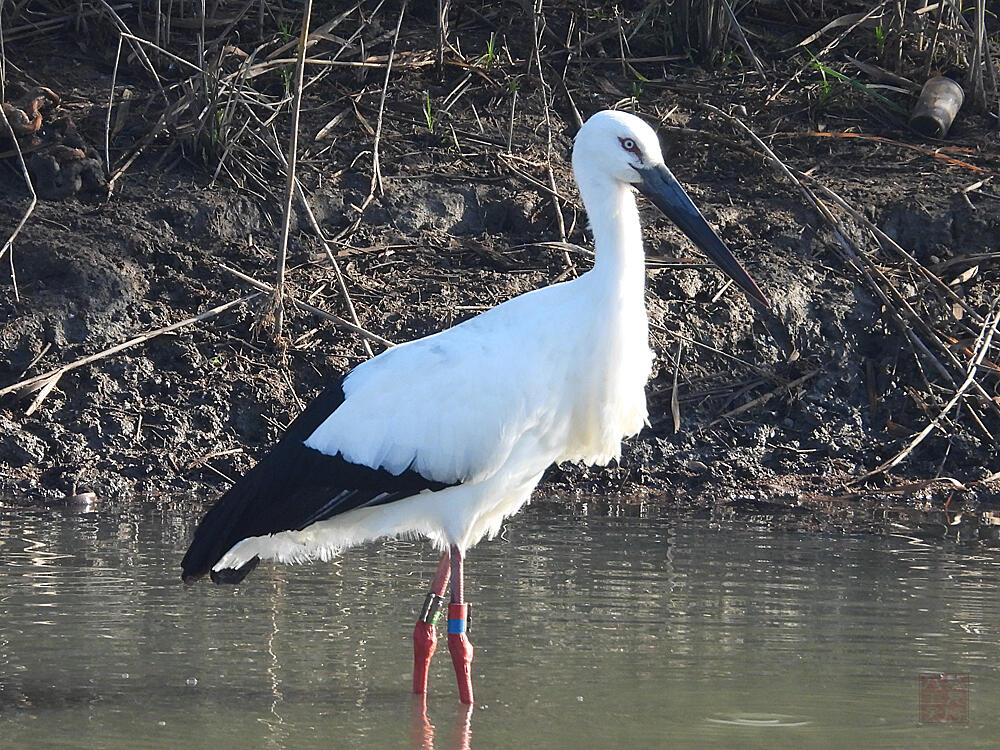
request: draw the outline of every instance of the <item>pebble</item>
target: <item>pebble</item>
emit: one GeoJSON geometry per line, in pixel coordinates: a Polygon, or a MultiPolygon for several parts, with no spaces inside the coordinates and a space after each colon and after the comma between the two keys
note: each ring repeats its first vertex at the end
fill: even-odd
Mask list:
{"type": "Polygon", "coordinates": [[[79,508],[89,508],[97,504],[98,498],[94,492],[87,491],[72,495],[68,495],[63,499],[62,504],[70,507],[79,508]]]}
{"type": "Polygon", "coordinates": [[[685,465],[687,470],[694,473],[704,473],[708,470],[708,466],[704,462],[697,460],[689,460],[685,465]]]}

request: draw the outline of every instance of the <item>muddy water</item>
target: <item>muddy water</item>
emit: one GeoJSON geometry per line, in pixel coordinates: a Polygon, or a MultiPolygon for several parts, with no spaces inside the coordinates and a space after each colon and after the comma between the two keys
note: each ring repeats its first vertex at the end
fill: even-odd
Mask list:
{"type": "Polygon", "coordinates": [[[446,650],[437,653],[426,710],[410,697],[410,629],[435,561],[425,544],[393,542],[354,552],[334,565],[260,568],[246,585],[235,589],[201,585],[185,590],[177,581],[177,565],[192,519],[189,511],[161,508],[71,515],[48,512],[0,513],[0,746],[7,748],[441,748],[880,747],[995,747],[1000,735],[1000,559],[995,550],[931,546],[900,538],[802,536],[654,517],[572,516],[534,508],[513,521],[502,539],[480,545],[469,558],[467,597],[472,603],[477,706],[467,713],[457,702],[446,650]],[[921,725],[941,695],[950,696],[954,722],[921,725]],[[921,674],[961,675],[951,682],[920,682],[921,674]]]}

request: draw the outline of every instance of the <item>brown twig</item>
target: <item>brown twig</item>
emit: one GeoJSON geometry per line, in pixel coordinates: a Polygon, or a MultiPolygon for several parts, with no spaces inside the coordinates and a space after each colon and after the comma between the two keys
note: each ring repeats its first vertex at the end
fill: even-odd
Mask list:
{"type": "MultiPolygon", "coordinates": [[[[9,261],[14,294],[16,300],[20,300],[13,259],[13,243],[24,227],[37,206],[38,200],[24,157],[19,141],[13,130],[10,123],[4,114],[0,112],[0,118],[14,147],[17,155],[22,174],[30,194],[29,204],[15,228],[0,248],[0,259],[10,252],[9,261]]],[[[0,46],[0,55],[2,55],[2,46],[0,46]]]]}
{"type": "Polygon", "coordinates": [[[39,389],[44,390],[29,409],[29,413],[34,411],[63,375],[73,370],[96,361],[101,360],[161,335],[216,316],[261,295],[258,291],[254,293],[213,308],[198,315],[139,335],[119,344],[94,354],[83,357],[68,364],[55,368],[37,376],[31,377],[0,389],[0,397],[10,394],[32,392],[39,389]]]}
{"type": "MultiPolygon", "coordinates": [[[[328,312],[286,293],[285,299],[297,308],[303,311],[308,312],[363,337],[387,347],[395,346],[393,342],[352,323],[344,318],[328,312]]],[[[273,293],[274,287],[245,274],[236,269],[216,261],[219,267],[264,292],[273,293]]]]}
{"type": "MultiPolygon", "coordinates": [[[[882,300],[886,310],[895,325],[911,343],[927,359],[952,387],[957,386],[957,380],[906,321],[899,308],[906,310],[906,318],[919,328],[954,368],[959,369],[959,364],[951,350],[935,331],[922,319],[877,266],[872,263],[849,242],[846,231],[819,198],[802,183],[799,179],[750,128],[738,119],[708,104],[702,104],[704,109],[721,115],[747,133],[774,164],[801,190],[807,201],[828,224],[839,244],[844,249],[844,260],[862,275],[871,291],[882,300]]],[[[980,394],[993,412],[1000,416],[1000,407],[978,382],[974,381],[969,385],[980,394]]]]}
{"type": "Polygon", "coordinates": [[[724,420],[738,415],[758,406],[765,404],[773,398],[783,393],[790,392],[794,388],[802,384],[816,375],[821,370],[815,369],[785,384],[780,385],[773,390],[763,395],[724,413],[714,419],[702,428],[702,430],[707,429],[724,420]]]}
{"type": "MultiPolygon", "coordinates": [[[[121,34],[126,38],[136,42],[144,41],[132,34],[130,29],[111,5],[105,0],[96,0],[111,18],[121,34]]],[[[157,72],[155,67],[146,54],[141,44],[136,43],[132,45],[136,54],[143,62],[149,71],[158,88],[161,95],[166,102],[168,100],[167,95],[164,89],[161,78],[157,72]]]]}
{"type": "Polygon", "coordinates": [[[845,262],[857,271],[866,281],[870,290],[882,300],[889,315],[900,330],[927,358],[946,381],[953,385],[955,381],[950,372],[930,350],[911,327],[906,324],[896,307],[895,297],[897,301],[902,298],[891,286],[878,269],[866,264],[864,256],[857,251],[849,240],[845,229],[822,201],[798,179],[789,168],[747,125],[737,118],[709,104],[701,104],[702,108],[721,116],[747,134],[772,162],[793,184],[797,186],[808,203],[829,226],[835,238],[842,249],[845,262]],[[873,277],[873,273],[879,276],[894,293],[890,296],[873,277]]]}
{"type": "Polygon", "coordinates": [[[729,17],[731,24],[731,30],[735,32],[737,39],[746,52],[765,85],[768,80],[765,71],[761,62],[753,50],[728,0],[719,0],[724,9],[729,17]]]}
{"type": "Polygon", "coordinates": [[[952,288],[922,264],[911,254],[903,248],[876,225],[830,188],[824,185],[813,177],[805,173],[797,172],[799,177],[807,180],[850,214],[853,219],[872,233],[882,246],[893,250],[901,256],[923,276],[952,302],[960,306],[980,324],[984,321],[983,316],[957,295],[952,288]]]}
{"type": "MultiPolygon", "coordinates": [[[[308,219],[316,235],[320,240],[337,277],[338,285],[354,324],[359,330],[363,330],[350,295],[340,266],[311,208],[304,189],[301,184],[296,181],[298,196],[308,219]]],[[[362,337],[362,343],[369,357],[375,356],[367,337],[362,337]]]]}

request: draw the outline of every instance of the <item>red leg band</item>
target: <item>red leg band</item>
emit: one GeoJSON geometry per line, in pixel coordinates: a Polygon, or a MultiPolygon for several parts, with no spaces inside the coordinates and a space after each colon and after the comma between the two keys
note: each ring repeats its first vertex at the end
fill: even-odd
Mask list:
{"type": "Polygon", "coordinates": [[[473,658],[473,648],[466,634],[468,604],[450,603],[448,612],[449,620],[448,645],[456,674],[461,702],[465,704],[473,704],[473,695],[471,675],[471,665],[473,658]]]}

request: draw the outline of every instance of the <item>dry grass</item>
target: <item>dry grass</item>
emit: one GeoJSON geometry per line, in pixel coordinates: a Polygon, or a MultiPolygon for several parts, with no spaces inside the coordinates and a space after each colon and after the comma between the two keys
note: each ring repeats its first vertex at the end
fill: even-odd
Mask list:
{"type": "MultiPolygon", "coordinates": [[[[641,91],[652,70],[666,72],[669,62],[743,69],[750,75],[747,85],[768,90],[771,100],[804,77],[814,78],[818,66],[837,68],[850,80],[860,80],[855,67],[843,64],[846,54],[862,57],[866,81],[882,72],[904,84],[917,85],[935,71],[946,71],[963,82],[970,105],[1000,117],[996,53],[1000,38],[996,22],[982,3],[964,8],[952,0],[912,7],[899,0],[876,3],[827,3],[808,0],[779,4],[757,0],[741,3],[724,0],[649,0],[624,4],[600,3],[581,11],[576,3],[538,1],[520,8],[471,3],[454,8],[440,1],[434,12],[410,17],[399,35],[407,54],[397,67],[433,71],[440,80],[446,67],[461,66],[471,71],[465,85],[501,84],[510,87],[510,112],[516,115],[517,66],[530,75],[532,64],[544,89],[543,71],[550,68],[562,83],[570,66],[599,65],[621,71],[615,83],[628,94],[641,91]],[[530,28],[534,55],[518,42],[530,28]],[[791,78],[782,78],[780,70],[799,61],[791,78]],[[782,47],[784,40],[812,28],[792,45],[782,47]]],[[[144,69],[155,84],[162,109],[149,140],[169,132],[172,146],[210,166],[214,174],[259,194],[268,194],[282,168],[289,116],[295,96],[295,53],[302,22],[301,5],[259,0],[141,0],[137,2],[28,0],[0,4],[3,41],[9,44],[70,32],[89,40],[88,47],[110,53],[119,43],[127,65],[144,69]]],[[[308,35],[305,94],[332,74],[356,105],[367,95],[366,86],[351,86],[372,69],[385,71],[400,1],[370,0],[349,5],[330,3],[315,9],[322,22],[308,35]]],[[[149,142],[136,143],[108,169],[116,177],[149,142]]],[[[372,173],[378,178],[377,151],[372,173]]]]}

